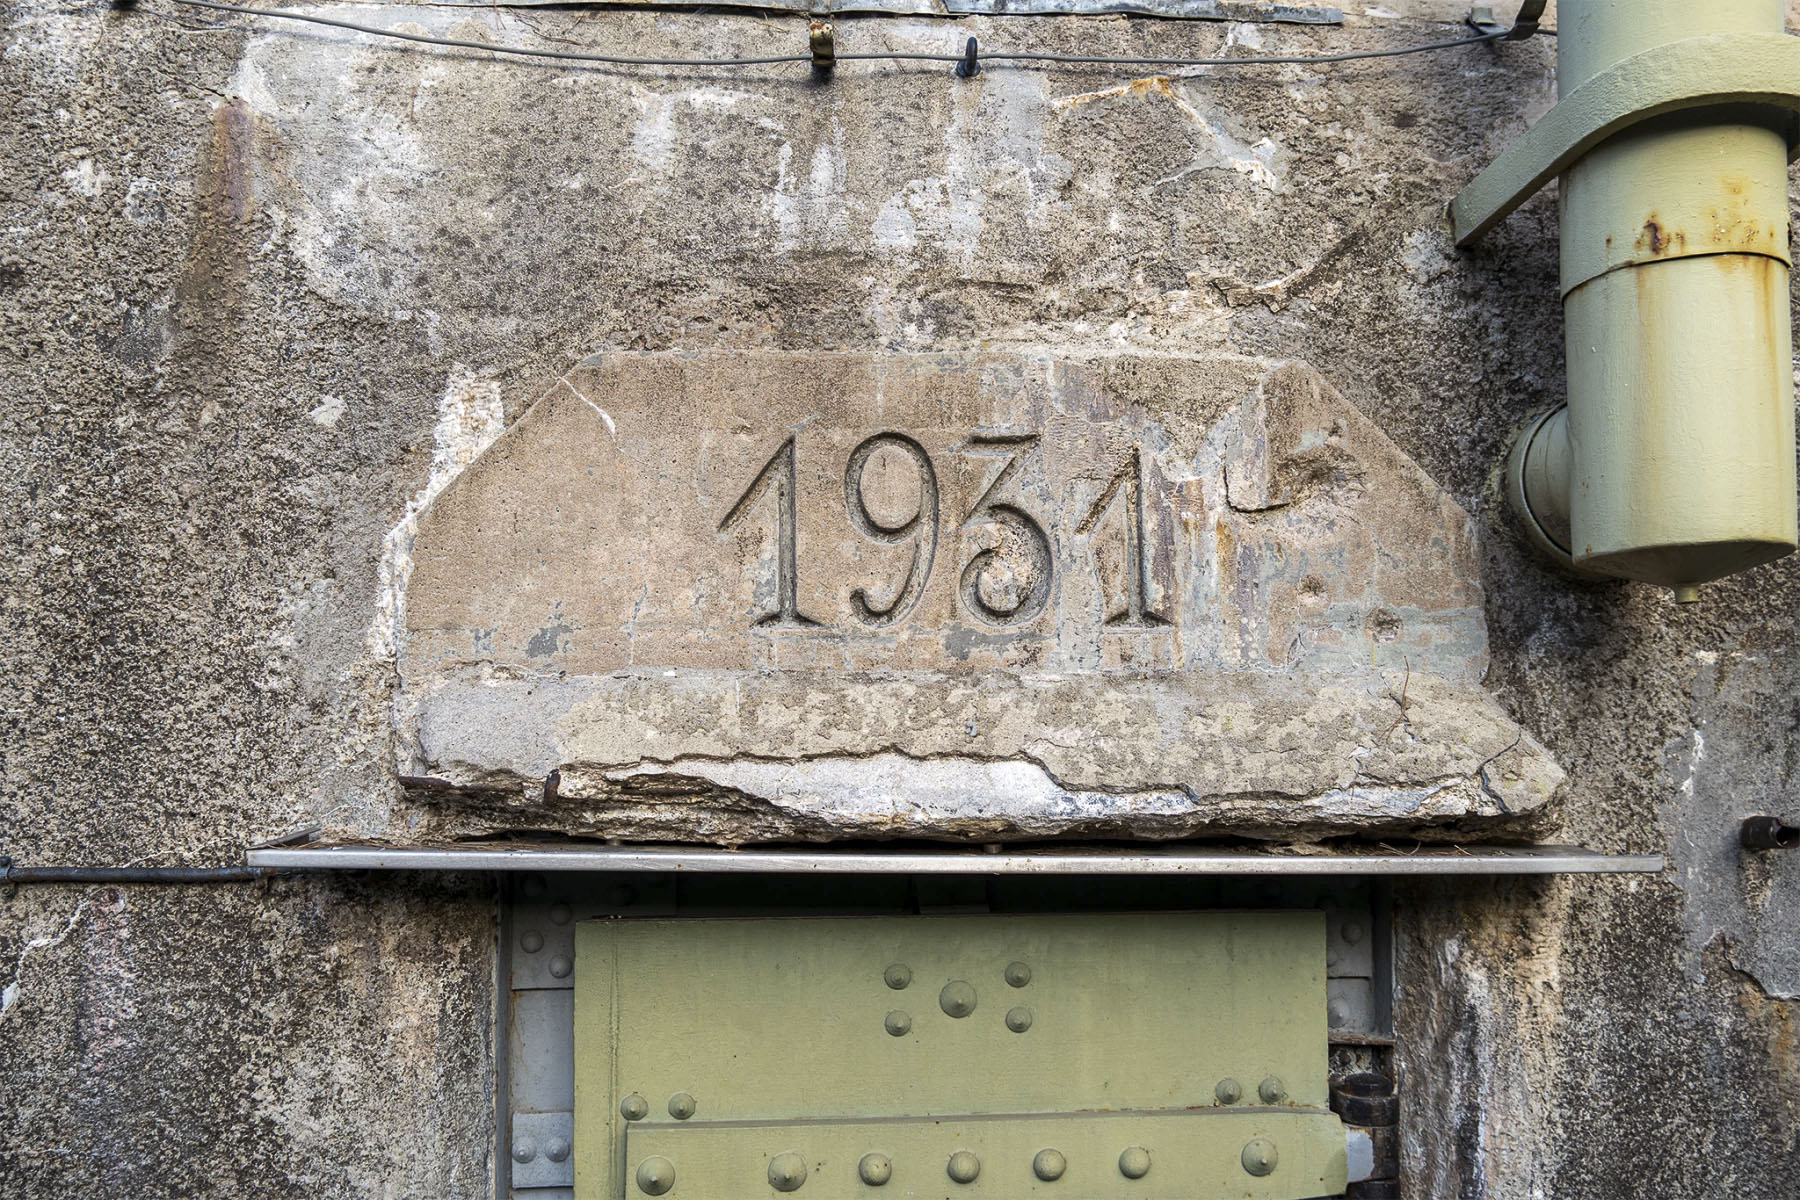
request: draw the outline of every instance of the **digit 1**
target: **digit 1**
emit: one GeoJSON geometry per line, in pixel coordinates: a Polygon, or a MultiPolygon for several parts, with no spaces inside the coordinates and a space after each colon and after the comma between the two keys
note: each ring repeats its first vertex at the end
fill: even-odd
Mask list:
{"type": "Polygon", "coordinates": [[[817,628],[820,623],[799,612],[797,596],[797,474],[795,437],[791,435],[768,460],[720,523],[719,532],[724,533],[740,522],[765,494],[773,490],[776,513],[776,610],[762,614],[753,623],[754,627],[817,628]]]}
{"type": "Polygon", "coordinates": [[[1124,527],[1126,556],[1126,607],[1104,619],[1103,627],[1116,629],[1139,630],[1168,626],[1172,621],[1149,607],[1148,596],[1151,586],[1149,561],[1145,551],[1144,509],[1139,451],[1134,447],[1125,463],[1109,483],[1077,528],[1077,534],[1086,535],[1092,532],[1110,509],[1121,491],[1127,495],[1124,527]]]}

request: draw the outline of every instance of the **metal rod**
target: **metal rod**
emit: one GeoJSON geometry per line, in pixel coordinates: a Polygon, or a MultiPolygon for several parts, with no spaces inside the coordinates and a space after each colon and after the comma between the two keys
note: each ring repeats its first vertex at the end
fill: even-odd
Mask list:
{"type": "Polygon", "coordinates": [[[1786,849],[1800,847],[1800,827],[1790,826],[1777,817],[1766,815],[1755,815],[1745,819],[1740,826],[1740,844],[1746,849],[1757,850],[1786,849]]]}
{"type": "Polygon", "coordinates": [[[247,852],[252,866],[331,870],[541,871],[969,875],[1293,875],[1303,876],[1620,874],[1661,872],[1665,860],[1657,855],[1610,855],[1576,847],[1547,846],[1293,855],[1255,852],[1169,849],[971,853],[961,851],[727,850],[691,847],[515,845],[502,846],[396,847],[349,845],[269,848],[247,852]]]}

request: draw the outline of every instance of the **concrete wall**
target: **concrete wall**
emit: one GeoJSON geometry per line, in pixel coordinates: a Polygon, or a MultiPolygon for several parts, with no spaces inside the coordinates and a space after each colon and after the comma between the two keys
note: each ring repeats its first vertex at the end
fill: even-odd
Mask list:
{"type": "MultiPolygon", "coordinates": [[[[1791,560],[1718,584],[1689,609],[1646,587],[1575,583],[1546,572],[1506,528],[1489,471],[1512,426],[1562,390],[1553,198],[1540,196],[1469,256],[1447,248],[1443,201],[1552,102],[1552,41],[1341,66],[1190,73],[1165,82],[1119,72],[990,70],[966,83],[937,67],[848,64],[825,86],[799,68],[612,72],[395,49],[337,33],[221,19],[148,0],[136,13],[85,3],[5,6],[0,112],[0,596],[0,849],[23,865],[236,862],[244,845],[314,823],[403,837],[417,817],[392,777],[394,539],[421,501],[582,354],[635,349],[1221,351],[1307,361],[1478,519],[1493,692],[1570,774],[1552,839],[1670,856],[1662,877],[1402,888],[1399,1029],[1413,1195],[1477,1197],[1790,1196],[1800,1163],[1800,1064],[1795,1064],[1800,866],[1741,861],[1730,840],[1743,813],[1796,810],[1799,567],[1791,560]]],[[[0,898],[0,1190],[9,1195],[484,1196],[491,1176],[493,893],[482,880],[307,879],[230,887],[21,887],[0,898]]],[[[940,49],[972,31],[987,45],[1127,53],[1400,45],[1452,34],[1463,6],[1424,1],[1351,8],[1342,29],[1064,19],[839,21],[843,46],[940,49]]],[[[687,55],[799,48],[797,22],[751,15],[365,7],[350,15],[458,36],[687,55]]]]}

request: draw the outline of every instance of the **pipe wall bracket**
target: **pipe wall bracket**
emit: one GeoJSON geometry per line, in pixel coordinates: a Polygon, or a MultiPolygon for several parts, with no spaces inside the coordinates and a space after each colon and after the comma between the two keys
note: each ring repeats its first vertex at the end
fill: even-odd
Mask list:
{"type": "Polygon", "coordinates": [[[1468,248],[1537,191],[1607,139],[1648,119],[1683,110],[1722,105],[1751,105],[1776,110],[1793,158],[1800,147],[1800,38],[1777,33],[1721,33],[1681,39],[1633,55],[1578,87],[1496,158],[1450,202],[1448,210],[1457,247],[1468,248]]]}

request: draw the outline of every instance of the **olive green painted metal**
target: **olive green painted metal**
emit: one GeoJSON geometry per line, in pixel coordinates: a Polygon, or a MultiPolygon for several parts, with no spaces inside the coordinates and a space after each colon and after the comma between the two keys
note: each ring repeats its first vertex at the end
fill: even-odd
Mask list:
{"type": "Polygon", "coordinates": [[[1330,1111],[1229,1109],[1170,1113],[1077,1113],[1040,1116],[986,1116],[759,1122],[696,1122],[683,1126],[635,1125],[627,1133],[623,1159],[636,1178],[627,1198],[648,1194],[635,1181],[674,1175],[669,1197],[747,1200],[780,1192],[824,1200],[942,1197],[1005,1200],[1025,1196],[1085,1200],[1187,1200],[1232,1197],[1285,1200],[1341,1194],[1346,1186],[1344,1128],[1330,1111]]]}
{"type": "MultiPolygon", "coordinates": [[[[1637,54],[1575,89],[1492,162],[1449,203],[1455,244],[1470,247],[1527,199],[1607,139],[1640,123],[1686,109],[1735,104],[1763,106],[1776,110],[1783,129],[1792,130],[1800,101],[1800,40],[1775,31],[1684,37],[1637,54]]],[[[1577,6],[1566,2],[1559,7],[1559,80],[1568,59],[1568,13],[1577,6]]],[[[1712,5],[1681,3],[1677,6],[1710,21],[1712,5]]],[[[1641,7],[1648,10],[1665,0],[1644,0],[1641,7]]],[[[1633,3],[1627,16],[1636,19],[1640,5],[1633,3]]],[[[1800,147],[1800,139],[1790,136],[1789,143],[1800,147]]]]}
{"type": "Polygon", "coordinates": [[[1678,0],[1568,0],[1559,8],[1559,104],[1451,203],[1457,243],[1467,246],[1551,177],[1560,173],[1561,261],[1569,402],[1567,410],[1532,422],[1514,443],[1506,468],[1507,491],[1532,540],[1564,564],[1584,572],[1663,584],[1683,603],[1698,599],[1699,585],[1786,555],[1800,542],[1796,513],[1787,165],[1800,108],[1800,40],[1782,34],[1782,0],[1720,0],[1700,6],[1678,0]]]}
{"type": "Polygon", "coordinates": [[[1292,1200],[1342,1191],[1346,1172],[1344,1128],[1327,1109],[1325,922],[1319,911],[704,920],[609,920],[581,924],[576,937],[576,1196],[582,1200],[638,1197],[645,1179],[671,1196],[732,1200],[790,1190],[813,1196],[920,1195],[1121,1197],[1236,1196],[1292,1200]],[[1269,1174],[1253,1176],[1243,1164],[1269,1157],[1269,1174]],[[1279,1155],[1245,1154],[1260,1139],[1279,1155]],[[1220,1081],[1263,1081],[1253,1090],[1220,1081]]]}

